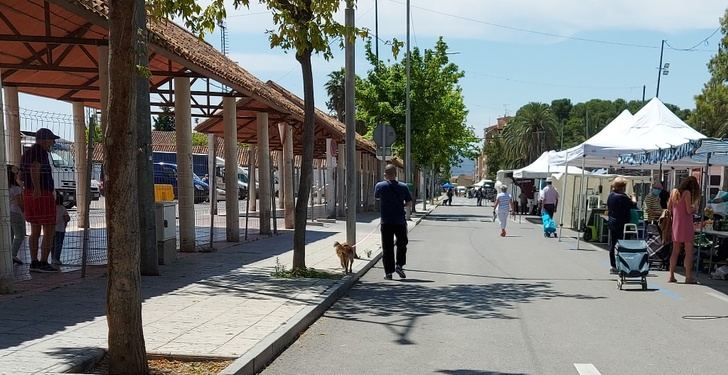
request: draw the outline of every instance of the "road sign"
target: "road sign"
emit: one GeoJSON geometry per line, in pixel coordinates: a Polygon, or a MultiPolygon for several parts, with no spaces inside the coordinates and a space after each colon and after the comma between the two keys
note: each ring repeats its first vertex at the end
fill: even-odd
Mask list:
{"type": "Polygon", "coordinates": [[[391,147],[383,147],[379,146],[376,150],[376,156],[378,160],[382,160],[387,161],[392,160],[393,156],[393,152],[391,147]],[[385,158],[386,155],[386,160],[385,158]]]}
{"type": "Polygon", "coordinates": [[[392,126],[385,124],[380,124],[375,127],[373,135],[375,143],[379,146],[385,146],[389,147],[393,144],[396,138],[396,134],[392,126]]]}

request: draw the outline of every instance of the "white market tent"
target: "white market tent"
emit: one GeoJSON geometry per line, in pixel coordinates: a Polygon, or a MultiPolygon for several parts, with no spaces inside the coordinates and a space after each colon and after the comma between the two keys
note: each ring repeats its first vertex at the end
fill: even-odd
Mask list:
{"type": "Polygon", "coordinates": [[[578,165],[592,167],[616,167],[618,158],[622,154],[669,148],[694,140],[705,138],[705,136],[691,127],[675,115],[658,98],[654,98],[632,117],[628,111],[624,111],[597,134],[580,145],[568,150],[566,161],[569,165],[578,165]]]}
{"type": "MultiPolygon", "coordinates": [[[[567,155],[564,161],[567,165],[586,167],[610,167],[617,166],[620,155],[669,148],[691,141],[705,138],[705,136],[688,125],[674,114],[658,98],[654,98],[634,115],[630,116],[628,111],[624,111],[597,134],[580,145],[566,151],[567,155]]],[[[585,194],[581,185],[578,190],[581,195],[585,194]]],[[[561,222],[563,226],[564,209],[561,213],[561,222]]],[[[646,168],[639,166],[640,169],[656,169],[656,167],[646,168]]],[[[579,206],[579,218],[583,215],[579,206]]],[[[622,163],[621,167],[629,167],[622,163]]],[[[564,186],[568,183],[565,178],[564,186]]],[[[576,246],[579,248],[579,239],[576,246]]]]}
{"type": "MultiPolygon", "coordinates": [[[[520,179],[546,178],[555,173],[564,173],[566,169],[564,161],[566,153],[564,152],[549,151],[544,153],[531,164],[523,168],[519,169],[513,171],[513,179],[520,179]]],[[[580,168],[573,167],[569,169],[569,173],[583,173],[580,168]]]]}

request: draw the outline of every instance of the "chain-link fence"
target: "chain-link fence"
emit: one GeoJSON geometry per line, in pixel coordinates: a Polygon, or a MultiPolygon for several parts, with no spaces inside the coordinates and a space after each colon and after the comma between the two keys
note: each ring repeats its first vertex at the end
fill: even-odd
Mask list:
{"type": "MultiPolygon", "coordinates": [[[[5,141],[8,146],[8,164],[17,166],[23,171],[21,158],[36,142],[36,132],[44,127],[59,137],[48,153],[52,181],[47,199],[42,200],[40,209],[48,221],[63,223],[53,227],[56,242],[48,258],[48,263],[60,266],[61,271],[77,270],[85,265],[105,265],[107,261],[106,210],[104,191],[104,151],[96,114],[88,112],[76,117],[82,119],[78,125],[71,115],[4,107],[2,115],[14,122],[16,127],[7,126],[5,141]],[[82,185],[86,186],[90,203],[87,211],[80,199],[82,185]],[[88,137],[91,127],[99,144],[88,147],[88,137]],[[87,165],[89,170],[88,174],[80,173],[87,165]]],[[[215,150],[215,171],[209,171],[209,157],[206,150],[201,154],[198,146],[193,156],[193,168],[195,249],[199,251],[209,250],[214,243],[226,240],[226,192],[224,188],[224,161],[221,150],[215,150]],[[211,203],[209,191],[212,188],[216,193],[211,203]]],[[[259,179],[261,171],[255,168],[255,158],[249,147],[242,145],[238,162],[239,190],[235,191],[241,241],[252,241],[260,238],[260,194],[257,184],[250,186],[251,172],[259,179]],[[258,195],[251,201],[250,190],[254,187],[258,195]]],[[[154,185],[172,185],[173,200],[178,199],[176,162],[160,160],[154,151],[154,185]]],[[[272,221],[271,228],[275,234],[284,227],[283,210],[279,208],[278,195],[281,189],[278,182],[277,163],[273,162],[271,192],[272,221]]],[[[27,278],[31,263],[30,244],[32,238],[25,237],[17,252],[16,274],[20,279],[27,278]]],[[[22,171],[19,185],[21,200],[30,190],[22,188],[29,175],[22,171]]],[[[314,204],[310,217],[324,216],[322,205],[314,204]]],[[[176,209],[177,249],[180,245],[179,205],[176,209]]],[[[23,228],[28,236],[31,232],[31,224],[24,222],[23,228]]],[[[33,211],[34,207],[24,207],[26,215],[33,211]]],[[[40,250],[35,260],[44,258],[40,250]]]]}

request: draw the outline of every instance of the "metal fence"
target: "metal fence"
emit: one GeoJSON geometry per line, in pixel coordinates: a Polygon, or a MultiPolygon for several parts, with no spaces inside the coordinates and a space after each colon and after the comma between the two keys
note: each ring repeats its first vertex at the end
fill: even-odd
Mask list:
{"type": "MultiPolygon", "coordinates": [[[[79,270],[83,265],[104,265],[108,262],[106,227],[106,204],[103,190],[101,153],[90,150],[93,157],[88,177],[76,173],[80,162],[76,157],[77,146],[75,142],[74,118],[70,115],[21,109],[15,110],[4,107],[5,112],[0,115],[18,116],[21,134],[11,134],[6,131],[6,144],[20,145],[22,153],[35,143],[34,134],[39,128],[47,128],[60,137],[51,153],[51,159],[56,189],[63,194],[62,202],[70,220],[66,226],[59,259],[63,271],[79,270]],[[89,187],[90,203],[88,213],[88,237],[84,236],[83,212],[75,198],[77,187],[83,183],[89,187]]],[[[200,194],[194,205],[195,246],[198,251],[210,250],[210,244],[226,240],[225,216],[226,202],[222,197],[212,204],[206,194],[200,194]],[[210,208],[217,205],[217,211],[213,213],[210,208]]],[[[237,211],[240,217],[240,241],[254,241],[264,236],[260,234],[260,212],[252,209],[249,192],[246,196],[237,198],[237,211]]],[[[277,184],[271,184],[272,228],[275,235],[284,227],[283,212],[276,197],[277,184]]],[[[27,236],[18,253],[18,257],[25,264],[16,266],[16,275],[27,275],[30,261],[29,244],[27,236]]],[[[323,196],[310,206],[308,217],[314,219],[325,216],[325,208],[322,204],[327,200],[323,196]]],[[[84,129],[87,133],[97,120],[94,113],[86,112],[84,129]]],[[[323,194],[324,181],[319,179],[317,186],[313,186],[314,195],[323,194]]],[[[177,222],[177,244],[179,249],[179,222],[177,222]]],[[[251,165],[244,165],[243,170],[251,171],[251,165]]],[[[26,234],[30,234],[30,225],[26,223],[26,234]]],[[[208,178],[212,180],[214,173],[208,173],[208,178]]],[[[272,177],[277,178],[276,173],[271,171],[272,177]]],[[[256,206],[261,207],[258,200],[256,206]]]]}

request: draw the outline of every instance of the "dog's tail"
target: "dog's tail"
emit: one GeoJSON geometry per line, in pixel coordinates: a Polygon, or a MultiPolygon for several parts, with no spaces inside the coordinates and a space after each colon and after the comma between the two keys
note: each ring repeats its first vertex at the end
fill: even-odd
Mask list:
{"type": "Polygon", "coordinates": [[[334,242],[333,246],[336,247],[340,246],[340,244],[337,240],[336,242],[334,242]]]}

